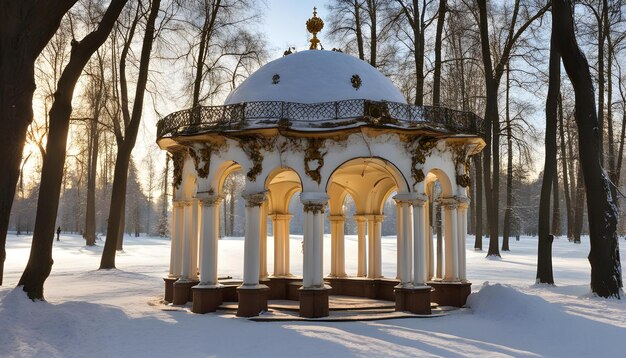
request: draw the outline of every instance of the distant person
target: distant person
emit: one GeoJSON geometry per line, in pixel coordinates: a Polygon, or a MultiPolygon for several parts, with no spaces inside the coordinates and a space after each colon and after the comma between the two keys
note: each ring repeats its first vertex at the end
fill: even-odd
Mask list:
{"type": "Polygon", "coordinates": [[[61,227],[59,226],[56,231],[57,235],[57,241],[61,241],[60,240],[61,227]]]}

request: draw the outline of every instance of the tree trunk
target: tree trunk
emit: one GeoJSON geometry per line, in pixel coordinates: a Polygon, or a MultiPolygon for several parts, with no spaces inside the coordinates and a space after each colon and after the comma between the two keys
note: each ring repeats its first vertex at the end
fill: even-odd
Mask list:
{"type": "Polygon", "coordinates": [[[129,162],[131,158],[132,150],[135,144],[141,118],[144,97],[148,76],[150,56],[154,39],[155,29],[155,23],[160,7],[160,0],[152,0],[150,12],[146,26],[142,47],[134,102],[132,114],[127,130],[125,132],[125,138],[118,149],[118,155],[116,162],[109,214],[109,221],[107,227],[106,240],[100,264],[100,269],[110,269],[115,268],[115,258],[117,242],[120,240],[119,230],[122,220],[124,200],[126,192],[129,162]]]}
{"type": "Polygon", "coordinates": [[[572,240],[573,230],[573,217],[571,200],[570,193],[570,185],[568,175],[568,170],[564,130],[563,112],[562,99],[560,92],[559,94],[558,100],[559,114],[558,118],[559,122],[559,129],[560,145],[561,161],[563,177],[564,192],[566,205],[567,216],[567,236],[568,240],[572,240]]]}
{"type": "Polygon", "coordinates": [[[81,42],[73,41],[70,59],[59,80],[50,112],[50,120],[46,153],[43,163],[35,226],[29,260],[19,283],[31,299],[44,299],[43,286],[52,268],[52,247],[55,233],[57,212],[65,159],[67,138],[72,107],[71,103],[75,86],[83,69],[94,52],[104,43],[124,6],[127,0],[112,0],[97,29],[89,34],[81,42]]]}
{"type": "Polygon", "coordinates": [[[359,4],[359,0],[354,0],[355,25],[355,30],[357,43],[358,53],[359,59],[365,61],[364,48],[364,44],[362,31],[362,27],[360,15],[361,5],[359,4]]]}
{"type": "Polygon", "coordinates": [[[97,164],[99,148],[99,135],[97,125],[97,118],[92,118],[90,125],[90,152],[88,164],[87,198],[85,230],[85,235],[86,245],[90,246],[94,246],[96,242],[96,219],[95,200],[96,184],[97,164]]]}
{"type": "Polygon", "coordinates": [[[368,12],[370,20],[370,63],[372,67],[377,67],[377,4],[375,0],[368,0],[368,12]]]}
{"type": "Polygon", "coordinates": [[[35,89],[35,60],[59,27],[62,17],[78,1],[74,0],[60,0],[55,2],[11,1],[0,2],[0,140],[3,144],[0,148],[0,180],[0,286],[3,282],[3,272],[6,255],[5,246],[11,210],[16,188],[27,130],[33,118],[32,102],[35,89]]]}
{"type": "Polygon", "coordinates": [[[493,76],[493,68],[492,64],[488,31],[488,25],[486,4],[486,0],[478,0],[479,14],[479,22],[482,54],[484,70],[486,93],[486,100],[483,132],[486,145],[483,151],[483,173],[485,196],[489,225],[489,247],[487,256],[500,256],[498,237],[498,205],[497,205],[499,182],[499,123],[497,83],[493,76]],[[492,162],[493,164],[493,179],[492,176],[492,162]],[[492,149],[493,151],[493,163],[492,160],[492,149]]]}
{"type": "Polygon", "coordinates": [[[585,193],[585,186],[582,168],[582,164],[579,158],[579,160],[577,171],[576,201],[574,223],[574,243],[581,243],[581,239],[583,224],[584,209],[585,193]]]}
{"type": "Polygon", "coordinates": [[[554,185],[554,180],[557,170],[557,144],[556,140],[557,124],[557,111],[558,97],[560,89],[560,57],[557,45],[558,38],[555,30],[554,21],[555,14],[553,11],[553,27],[550,47],[548,92],[546,100],[546,107],[545,111],[546,119],[545,148],[545,158],[539,207],[537,269],[536,282],[541,283],[554,284],[552,261],[552,245],[554,236],[550,234],[550,208],[551,190],[554,185]]]}
{"type": "MultiPolygon", "coordinates": [[[[551,228],[551,232],[554,236],[556,238],[561,235],[561,216],[560,211],[559,192],[558,175],[558,171],[556,167],[558,166],[558,161],[556,166],[555,164],[555,172],[553,176],[553,185],[552,192],[553,196],[552,203],[553,201],[552,219],[551,228]]],[[[558,146],[555,151],[556,153],[558,150],[558,146]]]]}
{"type": "Polygon", "coordinates": [[[476,219],[475,232],[475,239],[474,250],[482,250],[483,222],[483,176],[482,159],[479,155],[475,155],[474,159],[476,170],[476,192],[474,196],[474,201],[476,202],[475,221],[476,219]]]}
{"type": "MultiPolygon", "coordinates": [[[[446,5],[446,0],[440,0],[439,3],[437,24],[435,44],[435,59],[433,81],[433,100],[432,102],[433,106],[440,106],[440,96],[441,74],[441,52],[442,36],[445,19],[446,5]]],[[[423,96],[423,87],[422,89],[422,98],[423,96]]]]}
{"type": "Polygon", "coordinates": [[[590,240],[591,248],[588,258],[591,265],[591,290],[600,297],[613,297],[620,298],[620,290],[622,286],[621,266],[619,252],[618,240],[616,230],[618,213],[611,196],[611,190],[609,181],[602,167],[600,153],[601,142],[598,132],[599,123],[596,115],[592,80],[586,58],[578,46],[575,35],[572,11],[572,7],[569,0],[553,0],[553,16],[554,26],[557,30],[559,47],[565,68],[574,88],[576,103],[575,109],[579,138],[579,152],[587,196],[588,219],[590,231],[590,240]]]}
{"type": "Polygon", "coordinates": [[[507,64],[506,79],[506,92],[505,107],[506,105],[505,113],[507,137],[507,166],[506,189],[506,204],[503,227],[503,234],[502,251],[510,251],[509,244],[512,210],[512,198],[513,176],[513,156],[512,133],[512,125],[510,115],[510,71],[509,64],[507,64]]]}
{"type": "MultiPolygon", "coordinates": [[[[126,231],[126,214],[127,180],[127,174],[126,177],[123,192],[124,193],[121,198],[118,199],[121,201],[121,211],[119,215],[120,216],[119,229],[119,235],[116,241],[116,251],[123,251],[123,242],[126,231]]],[[[115,167],[117,168],[118,161],[122,161],[125,159],[118,155],[116,158],[116,163],[115,167]]],[[[114,183],[115,181],[115,175],[114,177],[114,183]]],[[[128,162],[131,160],[129,158],[128,162]]]]}

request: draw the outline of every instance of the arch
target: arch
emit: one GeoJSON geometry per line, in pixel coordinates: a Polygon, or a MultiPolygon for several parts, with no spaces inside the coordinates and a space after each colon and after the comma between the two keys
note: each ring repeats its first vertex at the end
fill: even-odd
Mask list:
{"type": "Polygon", "coordinates": [[[365,165],[364,171],[369,167],[375,168],[379,171],[386,174],[394,180],[400,191],[409,192],[410,188],[407,180],[398,167],[392,162],[380,157],[354,157],[342,163],[335,168],[333,170],[324,185],[325,190],[328,191],[330,183],[334,182],[337,172],[342,169],[352,166],[365,165]]]}
{"type": "Polygon", "coordinates": [[[424,185],[425,191],[428,190],[429,184],[438,180],[442,189],[442,195],[445,197],[450,197],[454,195],[454,192],[451,181],[449,177],[446,172],[442,170],[437,168],[432,168],[427,174],[424,181],[424,185]]]}
{"type": "Polygon", "coordinates": [[[215,172],[212,179],[211,188],[212,190],[216,190],[219,195],[222,195],[223,191],[223,186],[224,182],[229,175],[235,171],[242,170],[242,166],[238,163],[232,160],[228,160],[220,164],[215,172]]]}
{"type": "Polygon", "coordinates": [[[290,167],[280,167],[272,170],[264,182],[264,188],[269,191],[268,209],[270,213],[279,213],[284,214],[288,213],[289,204],[293,195],[302,191],[302,182],[298,173],[290,167]]]}

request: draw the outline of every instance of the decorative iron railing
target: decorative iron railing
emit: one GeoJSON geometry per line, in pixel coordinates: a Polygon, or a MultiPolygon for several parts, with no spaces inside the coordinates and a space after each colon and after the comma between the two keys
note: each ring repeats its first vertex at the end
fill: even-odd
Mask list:
{"type": "Polygon", "coordinates": [[[362,100],[345,100],[341,101],[308,104],[276,101],[250,102],[230,105],[197,107],[172,113],[160,120],[157,125],[157,138],[214,132],[243,130],[249,128],[268,127],[272,126],[304,130],[325,130],[365,124],[375,126],[396,126],[400,128],[425,128],[459,134],[481,135],[482,119],[473,113],[455,110],[443,107],[419,106],[394,102],[362,100]]]}

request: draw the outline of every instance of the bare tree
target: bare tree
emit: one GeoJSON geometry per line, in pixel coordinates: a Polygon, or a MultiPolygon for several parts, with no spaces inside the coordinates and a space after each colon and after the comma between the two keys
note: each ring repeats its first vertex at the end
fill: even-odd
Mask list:
{"type": "Polygon", "coordinates": [[[19,176],[20,166],[27,130],[33,118],[32,102],[35,89],[35,63],[36,59],[58,28],[63,17],[78,0],[61,0],[54,2],[43,2],[31,0],[23,1],[3,1],[0,5],[0,140],[3,144],[0,150],[0,170],[3,174],[0,178],[0,285],[2,285],[4,265],[6,254],[5,247],[11,209],[19,176]]]}
{"type": "Polygon", "coordinates": [[[558,39],[559,49],[565,68],[574,88],[576,99],[576,121],[578,129],[579,155],[585,183],[590,234],[591,251],[588,257],[591,265],[591,291],[602,297],[620,297],[622,285],[621,268],[616,230],[617,222],[617,209],[612,198],[610,184],[607,176],[602,167],[600,153],[601,142],[598,132],[599,125],[594,100],[594,92],[588,63],[577,42],[575,34],[571,3],[567,0],[553,0],[554,30],[558,39]]]}
{"type": "Polygon", "coordinates": [[[43,299],[43,285],[51,270],[53,262],[52,257],[52,244],[54,239],[55,223],[65,160],[67,137],[72,109],[72,100],[75,86],[85,66],[94,52],[105,42],[116,20],[126,3],[126,0],[113,0],[108,7],[96,29],[79,41],[73,40],[70,59],[61,76],[55,94],[55,100],[50,111],[50,126],[46,150],[46,156],[43,163],[41,183],[37,207],[37,214],[29,261],[17,286],[21,286],[31,299],[43,299]]]}
{"type": "MultiPolygon", "coordinates": [[[[120,104],[125,126],[124,139],[118,142],[118,147],[108,220],[106,240],[99,269],[108,269],[115,268],[115,259],[118,242],[122,239],[120,233],[123,228],[121,224],[124,213],[125,198],[129,167],[132,150],[135,145],[143,108],[143,101],[147,83],[150,60],[154,38],[156,33],[155,26],[156,20],[160,7],[160,0],[151,0],[144,36],[142,43],[141,53],[133,106],[131,115],[129,108],[125,68],[127,56],[137,24],[141,15],[141,3],[138,4],[137,14],[125,42],[120,61],[120,86],[121,100],[120,104]]],[[[118,127],[116,131],[121,131],[118,121],[118,127]]]]}

